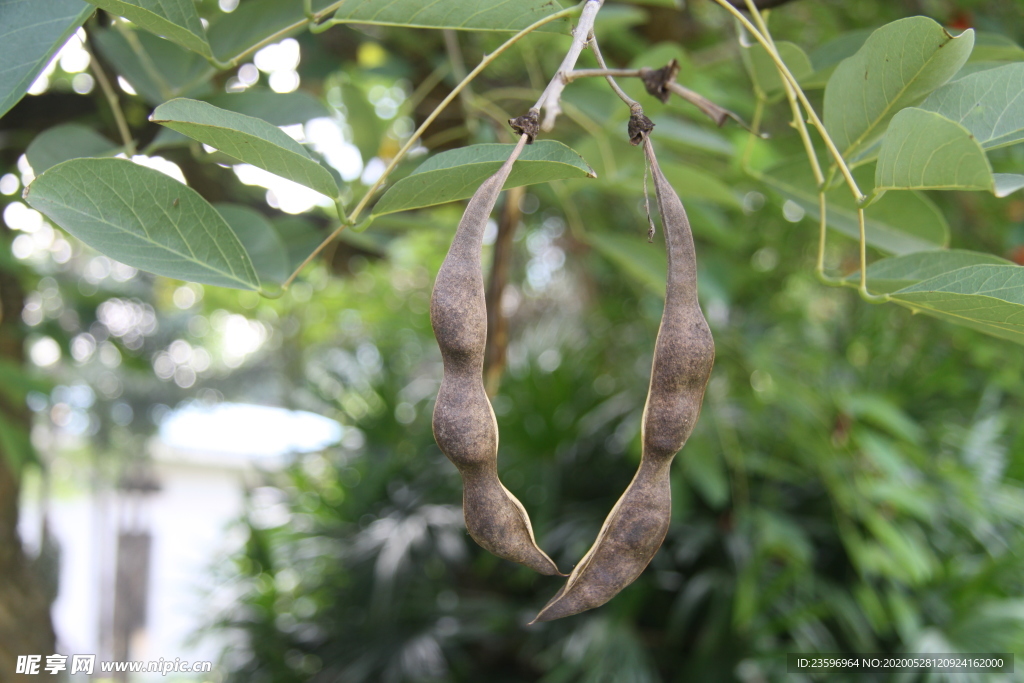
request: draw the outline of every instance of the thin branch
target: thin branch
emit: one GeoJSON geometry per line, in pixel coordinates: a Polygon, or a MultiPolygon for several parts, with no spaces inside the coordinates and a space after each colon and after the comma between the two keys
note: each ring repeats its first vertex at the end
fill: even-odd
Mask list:
{"type": "MultiPolygon", "coordinates": [[[[614,177],[618,172],[613,152],[608,142],[603,126],[576,106],[569,102],[565,102],[563,113],[571,120],[581,127],[591,136],[598,146],[606,172],[610,176],[614,177]]],[[[489,90],[487,95],[494,99],[500,99],[507,98],[528,101],[532,100],[533,91],[525,88],[508,87],[489,90]]]]}
{"type": "MultiPolygon", "coordinates": [[[[410,137],[389,163],[385,170],[365,193],[353,210],[329,236],[309,254],[282,285],[282,289],[287,289],[304,267],[308,264],[348,226],[354,224],[376,192],[383,184],[385,180],[427,129],[440,114],[471,81],[505,51],[534,30],[553,21],[574,14],[577,10],[576,6],[556,12],[541,19],[512,36],[493,52],[485,56],[481,61],[438,105],[410,137]]],[[[590,3],[599,2],[603,0],[589,0],[590,3]]]]}
{"type": "MultiPolygon", "coordinates": [[[[819,192],[823,192],[824,177],[811,139],[802,115],[793,86],[787,79],[783,78],[782,80],[786,96],[793,114],[793,120],[791,124],[799,133],[812,168],[819,192]]],[[[752,0],[745,0],[747,7],[770,46],[770,52],[779,55],[776,46],[765,21],[752,0]]]]}
{"type": "Polygon", "coordinates": [[[858,204],[863,203],[867,198],[860,190],[852,174],[841,153],[836,147],[820,119],[793,75],[771,44],[749,20],[726,0],[713,0],[732,14],[765,49],[774,63],[784,81],[788,81],[792,85],[794,92],[810,118],[812,123],[822,137],[832,157],[842,173],[858,204]]]}
{"type": "MultiPolygon", "coordinates": [[[[827,205],[825,180],[797,100],[797,94],[802,92],[795,80],[791,83],[789,78],[783,77],[783,85],[794,116],[792,126],[798,130],[813,170],[818,189],[819,199],[819,241],[816,274],[819,280],[828,285],[847,284],[844,280],[835,280],[824,273],[824,261],[827,221],[827,205]]],[[[888,295],[871,295],[867,289],[867,277],[865,212],[863,207],[858,207],[860,284],[858,289],[862,298],[870,303],[883,303],[889,300],[888,295]]],[[[766,23],[753,0],[744,0],[762,35],[762,43],[771,56],[779,62],[782,61],[766,23]]],[[[820,131],[828,145],[832,142],[826,132],[820,131]]],[[[849,175],[849,170],[840,160],[841,168],[849,175]]],[[[812,115],[813,111],[809,105],[805,105],[812,115]]]]}
{"type": "Polygon", "coordinates": [[[598,12],[602,7],[604,0],[587,0],[579,19],[579,23],[573,31],[573,38],[569,49],[563,61],[532,109],[545,113],[541,129],[549,132],[553,127],[558,114],[561,113],[560,98],[566,84],[561,75],[572,71],[582,50],[587,44],[593,31],[594,22],[598,12]]]}
{"type": "MultiPolygon", "coordinates": [[[[594,77],[608,78],[614,89],[619,87],[611,79],[615,77],[626,78],[641,78],[648,88],[648,93],[667,103],[669,92],[674,93],[697,107],[720,127],[728,119],[732,119],[747,131],[751,130],[750,126],[738,115],[674,81],[675,72],[678,68],[674,60],[666,68],[655,70],[648,67],[637,69],[579,69],[563,74],[563,79],[567,84],[581,78],[594,77]]],[[[617,94],[628,104],[634,102],[618,88],[617,94]]]]}
{"type": "MultiPolygon", "coordinates": [[[[627,95],[616,82],[612,75],[606,74],[606,80],[612,89],[632,111],[641,106],[637,102],[627,95]]],[[[590,45],[595,57],[602,69],[607,70],[607,66],[599,48],[596,37],[592,34],[590,40],[590,45]]],[[[638,111],[642,114],[642,107],[638,111]]]]}
{"type": "MultiPolygon", "coordinates": [[[[793,0],[754,0],[754,4],[758,10],[762,10],[771,9],[791,2],[793,0]]],[[[731,5],[739,9],[748,9],[744,4],[746,0],[727,0],[731,5]]]]}
{"type": "Polygon", "coordinates": [[[858,217],[860,248],[859,252],[860,264],[860,274],[859,291],[861,298],[870,303],[883,303],[888,302],[890,298],[888,294],[874,295],[870,294],[867,289],[866,260],[866,243],[865,212],[864,208],[858,208],[858,217]]]}
{"type": "Polygon", "coordinates": [[[179,94],[173,90],[141,44],[134,30],[128,29],[124,21],[118,20],[113,24],[115,28],[123,37],[137,57],[141,66],[148,76],[156,83],[161,95],[165,99],[171,99],[179,94]]]}
{"type": "Polygon", "coordinates": [[[568,84],[580,78],[593,77],[621,77],[625,78],[632,77],[641,77],[640,69],[613,69],[601,68],[599,69],[577,69],[564,74],[562,78],[568,84]]]}
{"type": "Polygon", "coordinates": [[[110,107],[128,157],[135,156],[136,147],[119,101],[119,97],[113,88],[90,45],[86,42],[84,46],[90,56],[90,67],[110,107]]]}

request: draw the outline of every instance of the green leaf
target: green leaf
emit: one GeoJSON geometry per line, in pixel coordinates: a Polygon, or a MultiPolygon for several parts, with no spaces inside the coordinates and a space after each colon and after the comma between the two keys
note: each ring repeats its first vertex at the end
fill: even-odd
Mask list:
{"type": "Polygon", "coordinates": [[[975,46],[968,61],[1019,61],[1024,60],[1024,49],[1010,38],[1001,34],[984,31],[978,31],[975,38],[975,46]]]}
{"type": "Polygon", "coordinates": [[[827,131],[846,159],[852,159],[870,147],[884,132],[886,125],[899,110],[918,103],[932,91],[949,80],[966,61],[973,47],[974,35],[971,29],[954,38],[939,23],[925,17],[913,17],[893,22],[875,30],[855,54],[838,65],[829,80],[824,97],[824,121],[827,131]]]}
{"type": "Polygon", "coordinates": [[[1024,175],[1018,174],[994,173],[993,178],[994,184],[993,191],[996,197],[1004,197],[1018,190],[1024,188],[1024,175]]]}
{"type": "Polygon", "coordinates": [[[314,160],[304,147],[278,128],[263,120],[223,109],[205,102],[180,98],[161,104],[151,115],[151,120],[217,149],[234,158],[306,186],[333,199],[338,196],[339,190],[331,173],[314,160]]]}
{"type": "MultiPolygon", "coordinates": [[[[387,191],[374,208],[373,216],[440,204],[470,197],[484,180],[495,172],[508,157],[514,145],[508,144],[480,144],[440,153],[427,160],[407,177],[400,180],[387,191]]],[[[504,189],[556,180],[597,176],[575,151],[560,142],[545,140],[526,147],[514,165],[504,189]]]]}
{"type": "MultiPolygon", "coordinates": [[[[866,208],[865,232],[868,244],[888,253],[901,254],[944,248],[949,242],[949,227],[941,211],[923,193],[887,194],[866,208]]],[[[765,172],[761,179],[768,185],[803,208],[812,219],[820,220],[818,195],[807,161],[801,157],[781,164],[765,172]]],[[[859,239],[859,226],[855,201],[845,185],[827,192],[827,226],[854,239],[859,239]]],[[[870,168],[860,168],[854,171],[854,177],[863,191],[869,192],[873,183],[870,168]]]]}
{"type": "Polygon", "coordinates": [[[255,210],[243,205],[223,203],[217,203],[214,207],[238,238],[248,255],[261,283],[283,283],[290,273],[287,250],[278,233],[264,216],[255,210]]]}
{"type": "Polygon", "coordinates": [[[976,329],[991,335],[1024,344],[1024,267],[1013,265],[973,265],[934,277],[890,294],[891,300],[912,310],[927,313],[938,318],[976,329]]]}
{"type": "Polygon", "coordinates": [[[265,88],[252,88],[240,93],[225,93],[206,98],[207,102],[217,107],[264,120],[275,126],[282,126],[306,123],[311,119],[331,116],[330,110],[317,98],[308,92],[299,90],[294,92],[281,94],[265,88]]]}
{"type": "Polygon", "coordinates": [[[24,192],[27,202],[74,236],[106,255],[131,266],[164,276],[211,285],[254,290],[259,290],[259,280],[241,242],[212,206],[195,191],[163,173],[123,159],[73,159],[54,166],[35,179],[24,192]]]}
{"type": "Polygon", "coordinates": [[[185,48],[208,58],[213,56],[205,32],[193,0],[87,0],[93,4],[113,14],[127,19],[141,28],[172,41],[185,48]]]}
{"type": "Polygon", "coordinates": [[[641,233],[632,237],[623,235],[588,231],[586,235],[587,242],[610,261],[660,296],[664,297],[667,271],[667,259],[662,245],[649,243],[641,233]]]}
{"type": "Polygon", "coordinates": [[[935,91],[921,104],[919,108],[937,113],[964,126],[986,150],[1016,143],[1024,139],[1024,63],[1014,63],[977,72],[947,84],[935,91]]]}
{"type": "Polygon", "coordinates": [[[420,0],[343,0],[332,18],[334,22],[401,26],[423,28],[439,28],[490,31],[519,31],[553,13],[561,10],[562,6],[555,0],[477,0],[473,2],[446,0],[435,2],[424,2],[420,0]]]}
{"type": "MultiPolygon", "coordinates": [[[[875,293],[890,293],[903,288],[912,286],[922,281],[969,266],[978,265],[1013,265],[1011,262],[994,255],[966,250],[935,250],[882,259],[871,264],[867,270],[868,288],[875,293]]],[[[859,282],[859,271],[847,277],[847,281],[859,282]]]]}
{"type": "MultiPolygon", "coordinates": [[[[775,64],[761,43],[756,43],[742,51],[744,61],[756,89],[761,96],[771,101],[781,97],[784,93],[783,83],[775,64]]],[[[798,82],[810,75],[813,70],[809,56],[797,45],[787,41],[775,41],[776,48],[784,62],[798,82]]]]}
{"type": "Polygon", "coordinates": [[[212,68],[204,58],[171,42],[144,31],[125,30],[138,43],[139,53],[135,50],[121,31],[112,29],[96,29],[89,34],[100,53],[146,102],[154,106],[174,97],[183,96],[200,96],[211,92],[209,77],[212,68]]]}
{"type": "MultiPolygon", "coordinates": [[[[307,23],[302,0],[246,0],[232,13],[222,15],[211,23],[207,33],[213,53],[219,60],[227,62],[232,61],[273,37],[276,41],[305,27],[307,23]]],[[[333,0],[312,0],[312,8],[314,12],[322,11],[331,4],[333,0]]]]}
{"type": "Polygon", "coordinates": [[[71,123],[56,126],[43,131],[30,143],[25,154],[36,176],[53,166],[64,161],[75,158],[113,155],[121,150],[120,146],[97,133],[91,128],[78,124],[71,123]]]}
{"type": "Polygon", "coordinates": [[[894,117],[882,142],[877,163],[875,178],[876,191],[894,189],[995,190],[991,167],[983,149],[965,127],[938,114],[916,108],[907,108],[894,117]]]}
{"type": "Polygon", "coordinates": [[[0,5],[0,117],[4,116],[26,93],[29,88],[53,57],[72,35],[93,12],[94,8],[80,0],[50,0],[44,4],[36,0],[4,0],[0,5]]]}

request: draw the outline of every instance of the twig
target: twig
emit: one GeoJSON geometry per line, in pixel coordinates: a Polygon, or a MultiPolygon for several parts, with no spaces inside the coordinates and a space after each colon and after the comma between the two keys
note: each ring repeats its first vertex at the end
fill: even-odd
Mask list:
{"type": "MultiPolygon", "coordinates": [[[[225,69],[237,67],[240,61],[250,54],[301,28],[306,24],[310,24],[310,32],[319,33],[341,22],[330,22],[319,23],[322,18],[334,12],[343,4],[344,0],[338,0],[323,9],[285,27],[277,31],[225,61],[220,60],[215,57],[210,60],[214,65],[221,69],[225,69]]],[[[312,10],[310,2],[309,9],[312,10]]]]}
{"type": "Polygon", "coordinates": [[[84,43],[84,47],[90,56],[90,66],[110,107],[128,157],[134,156],[136,152],[136,147],[122,109],[120,105],[118,96],[112,87],[95,54],[88,44],[84,43]]]}
{"type": "Polygon", "coordinates": [[[747,131],[751,130],[750,126],[738,115],[674,81],[675,75],[678,70],[678,64],[673,60],[668,66],[657,70],[646,67],[638,69],[579,69],[563,74],[562,78],[567,84],[581,78],[594,77],[606,77],[619,95],[628,105],[631,101],[611,79],[616,77],[625,78],[639,78],[643,80],[648,93],[666,103],[671,92],[696,106],[719,126],[723,125],[726,119],[732,119],[747,131]]]}
{"type": "MultiPolygon", "coordinates": [[[[606,80],[612,89],[626,105],[630,107],[631,112],[636,110],[640,105],[626,94],[616,82],[611,74],[605,74],[606,80]]],[[[599,65],[607,71],[607,65],[604,60],[597,42],[596,36],[591,35],[590,44],[592,50],[599,65]]],[[[642,115],[642,107],[638,110],[642,115]]]]}
{"type": "Polygon", "coordinates": [[[163,99],[170,99],[180,94],[173,90],[141,44],[134,30],[128,29],[123,21],[119,20],[113,23],[115,29],[120,33],[137,57],[141,66],[148,76],[155,82],[163,99]]]}
{"type": "MultiPolygon", "coordinates": [[[[348,226],[354,224],[376,192],[383,184],[385,180],[427,129],[440,114],[469,83],[506,50],[530,33],[540,27],[563,17],[569,16],[576,12],[578,8],[572,7],[556,12],[541,19],[512,36],[493,52],[485,56],[481,61],[435,108],[393,157],[384,171],[366,192],[346,219],[315,249],[311,252],[282,285],[282,289],[287,289],[304,267],[308,264],[348,226]]],[[[599,3],[604,0],[589,0],[588,4],[599,3]]]]}
{"type": "Polygon", "coordinates": [[[579,78],[594,77],[641,77],[640,69],[613,69],[601,68],[599,69],[579,69],[568,72],[562,75],[563,80],[568,84],[579,78]]]}
{"type": "Polygon", "coordinates": [[[558,114],[561,113],[560,98],[566,84],[561,75],[572,71],[581,52],[587,44],[592,33],[595,19],[605,0],[587,0],[579,19],[579,23],[573,31],[573,38],[569,49],[563,61],[532,109],[545,114],[540,128],[545,131],[550,131],[553,127],[558,114]]]}
{"type": "MultiPolygon", "coordinates": [[[[571,120],[581,127],[591,136],[598,146],[607,175],[611,177],[617,175],[618,171],[613,152],[604,133],[604,127],[576,106],[569,102],[565,102],[563,113],[571,120]]],[[[527,101],[532,100],[534,91],[524,88],[509,87],[489,90],[487,95],[494,99],[501,99],[506,98],[527,101]]]]}
{"type": "Polygon", "coordinates": [[[750,21],[726,0],[713,0],[733,15],[767,51],[783,79],[791,84],[797,97],[824,141],[836,164],[842,173],[858,204],[862,204],[867,198],[860,190],[852,174],[841,153],[836,147],[820,119],[793,75],[772,45],[750,21]]]}

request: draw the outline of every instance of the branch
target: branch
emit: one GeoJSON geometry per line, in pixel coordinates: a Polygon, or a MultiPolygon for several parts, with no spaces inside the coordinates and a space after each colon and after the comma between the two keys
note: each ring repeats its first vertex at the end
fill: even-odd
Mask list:
{"type": "Polygon", "coordinates": [[[730,4],[730,0],[713,0],[732,14],[765,49],[774,63],[783,81],[788,81],[800,103],[804,108],[814,126],[822,137],[830,153],[859,205],[867,199],[860,190],[852,174],[841,153],[836,147],[822,122],[793,75],[769,41],[765,37],[742,13],[730,4]]]}
{"type": "Polygon", "coordinates": [[[84,43],[83,45],[89,54],[91,70],[100,86],[110,107],[125,148],[125,152],[129,158],[135,155],[136,151],[135,143],[128,126],[117,95],[101,66],[94,52],[88,44],[84,43]]]}
{"type": "Polygon", "coordinates": [[[563,61],[532,109],[545,114],[540,127],[545,131],[550,131],[554,126],[555,120],[561,112],[560,103],[561,94],[566,84],[561,75],[572,71],[580,54],[592,35],[594,23],[597,14],[603,4],[604,0],[587,0],[577,26],[573,31],[573,41],[563,61]]]}
{"type": "MultiPolygon", "coordinates": [[[[540,27],[558,19],[575,13],[578,8],[572,7],[556,12],[541,19],[512,36],[493,52],[485,56],[481,61],[437,106],[410,137],[391,160],[381,175],[365,193],[348,217],[339,216],[341,223],[295,270],[281,287],[287,289],[304,267],[308,264],[348,226],[354,224],[374,195],[397,165],[420,138],[424,132],[440,114],[462,91],[478,75],[499,56],[522,38],[540,27]]],[[[600,4],[604,0],[589,0],[588,4],[600,4]]]]}

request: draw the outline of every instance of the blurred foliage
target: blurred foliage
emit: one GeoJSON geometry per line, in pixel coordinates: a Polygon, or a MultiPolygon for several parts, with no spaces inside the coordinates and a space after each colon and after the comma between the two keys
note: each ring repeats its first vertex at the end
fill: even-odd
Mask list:
{"type": "MultiPolygon", "coordinates": [[[[718,130],[677,100],[663,106],[624,82],[657,125],[653,138],[692,218],[701,270],[702,303],[716,339],[717,359],[701,420],[674,467],[674,520],[665,545],[640,579],[604,608],[529,629],[525,626],[559,584],[495,558],[473,544],[462,527],[458,474],[433,443],[429,420],[442,369],[427,317],[431,284],[461,212],[460,204],[380,217],[363,233],[349,235],[277,301],[129,272],[75,243],[61,262],[53,233],[45,257],[10,261],[24,282],[30,346],[44,335],[59,342],[66,361],[44,369],[57,388],[28,396],[42,423],[90,443],[78,456],[115,476],[170,407],[190,401],[250,400],[318,411],[346,425],[339,447],[306,457],[250,494],[246,544],[218,569],[233,603],[210,622],[236,636],[223,659],[237,681],[537,681],[548,683],[805,680],[785,672],[785,653],[1024,652],[1024,423],[1024,359],[1016,345],[895,308],[868,306],[851,291],[824,288],[813,277],[818,226],[741,169],[748,136],[736,127],[718,130]],[[232,356],[223,340],[242,329],[259,341],[250,354],[232,356]]],[[[500,472],[505,484],[529,509],[540,544],[565,571],[584,554],[640,459],[639,429],[661,305],[662,248],[645,244],[642,154],[625,142],[626,108],[597,80],[573,83],[554,136],[581,153],[599,177],[527,188],[503,307],[512,315],[508,367],[494,404],[501,431],[500,472]]],[[[441,32],[343,25],[321,35],[300,34],[302,87],[344,113],[345,132],[370,167],[381,164],[456,83],[441,32]]],[[[627,6],[608,3],[597,24],[605,56],[614,66],[683,63],[680,82],[751,119],[754,99],[731,21],[714,3],[695,0],[679,10],[664,2],[627,6]]],[[[510,139],[504,120],[530,106],[562,58],[565,37],[538,33],[501,57],[438,120],[423,139],[430,151],[510,139]]],[[[802,1],[772,12],[772,33],[810,51],[841,34],[916,13],[1024,39],[1018,7],[994,0],[802,1]]],[[[932,194],[950,223],[953,245],[1019,258],[1024,244],[1024,201],[963,193],[932,194]]],[[[11,170],[37,131],[59,121],[78,121],[117,138],[101,95],[61,95],[57,74],[53,93],[24,100],[5,120],[0,172],[11,170]]],[[[264,195],[185,146],[162,151],[206,198],[260,205],[264,195]]],[[[773,106],[762,124],[774,136],[750,149],[752,166],[764,169],[801,152],[784,106],[773,106]]],[[[459,32],[455,37],[467,65],[500,44],[502,36],[459,32]]],[[[855,243],[830,234],[828,267],[845,273],[855,269],[855,243]]],[[[281,221],[315,241],[330,221],[320,210],[281,221]]],[[[145,145],[158,133],[133,99],[125,112],[145,145]]],[[[994,165],[1021,168],[1020,147],[993,152],[994,165]]],[[[344,191],[358,199],[368,184],[354,178],[344,191]]],[[[831,675],[828,680],[889,680],[883,677],[831,675]]],[[[393,181],[414,169],[422,157],[403,163],[393,181]]]]}

